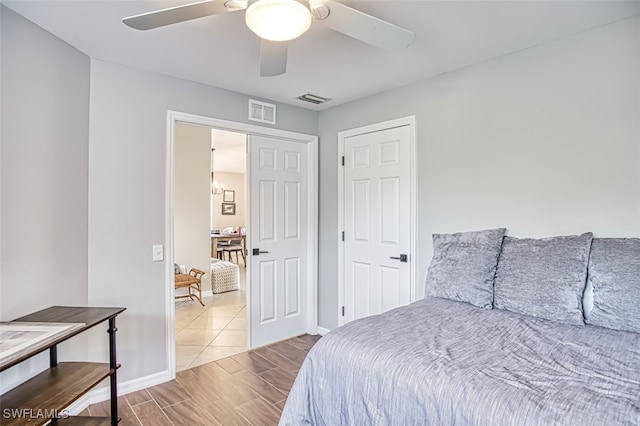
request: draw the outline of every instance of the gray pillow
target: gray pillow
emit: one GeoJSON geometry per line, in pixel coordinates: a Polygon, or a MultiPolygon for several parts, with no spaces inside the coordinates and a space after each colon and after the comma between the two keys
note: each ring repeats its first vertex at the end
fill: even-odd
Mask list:
{"type": "Polygon", "coordinates": [[[587,278],[587,267],[592,237],[592,233],[585,233],[579,236],[562,236],[538,239],[521,239],[505,236],[498,263],[495,280],[494,307],[518,313],[576,325],[584,325],[582,298],[587,278]]]}
{"type": "Polygon", "coordinates": [[[640,238],[595,238],[592,243],[589,265],[589,279],[593,287],[593,297],[594,307],[586,323],[613,329],[640,332],[640,238]]]}
{"type": "Polygon", "coordinates": [[[493,284],[498,256],[506,228],[450,234],[433,234],[434,254],[427,273],[425,292],[428,297],[437,297],[466,302],[485,309],[491,309],[493,297],[493,284]]]}

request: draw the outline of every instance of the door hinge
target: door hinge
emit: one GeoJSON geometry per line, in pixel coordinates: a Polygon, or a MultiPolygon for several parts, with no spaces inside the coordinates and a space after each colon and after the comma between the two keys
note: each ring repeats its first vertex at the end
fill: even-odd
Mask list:
{"type": "Polygon", "coordinates": [[[346,307],[342,306],[342,316],[346,315],[345,314],[345,308],[346,307]]]}
{"type": "Polygon", "coordinates": [[[345,166],[345,156],[342,156],[341,159],[341,165],[344,166],[345,166]]]}
{"type": "Polygon", "coordinates": [[[342,231],[341,236],[343,243],[345,240],[345,233],[346,232],[342,231]]]}

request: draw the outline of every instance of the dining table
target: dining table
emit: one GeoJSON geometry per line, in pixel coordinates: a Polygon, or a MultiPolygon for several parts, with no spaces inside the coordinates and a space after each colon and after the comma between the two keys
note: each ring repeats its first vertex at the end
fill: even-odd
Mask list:
{"type": "Polygon", "coordinates": [[[246,234],[232,233],[216,233],[218,234],[211,233],[211,258],[217,258],[217,251],[219,242],[228,242],[237,240],[241,240],[243,249],[246,255],[247,252],[246,247],[246,234]]]}

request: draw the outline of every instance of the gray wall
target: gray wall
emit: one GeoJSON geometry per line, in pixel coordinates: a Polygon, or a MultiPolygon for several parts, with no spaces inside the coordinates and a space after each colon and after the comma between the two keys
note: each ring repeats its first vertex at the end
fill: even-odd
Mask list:
{"type": "MultiPolygon", "coordinates": [[[[54,305],[82,305],[87,303],[87,228],[89,65],[88,57],[3,6],[0,6],[1,74],[1,156],[0,177],[1,181],[0,264],[0,320],[5,321],[54,305]]],[[[0,380],[4,388],[12,383],[14,370],[30,368],[34,371],[47,365],[35,362],[32,366],[24,365],[5,372],[0,380]]]]}
{"type": "Polygon", "coordinates": [[[418,290],[423,291],[423,282],[432,253],[431,234],[507,226],[510,235],[536,237],[592,231],[599,236],[640,236],[640,35],[640,18],[636,17],[556,42],[523,51],[418,83],[320,112],[320,199],[319,322],[321,327],[332,329],[338,325],[337,247],[336,232],[338,221],[338,161],[337,132],[399,117],[415,115],[417,131],[417,265],[418,290]]]}
{"type": "MultiPolygon", "coordinates": [[[[118,321],[119,381],[126,381],[164,372],[167,368],[166,349],[167,317],[164,287],[165,262],[151,262],[152,244],[165,244],[165,198],[167,110],[171,110],[248,123],[247,110],[249,96],[90,59],[2,5],[1,39],[2,59],[1,227],[0,314],[5,321],[55,304],[75,305],[123,306],[128,308],[118,321]]],[[[106,360],[106,334],[103,329],[96,329],[84,336],[74,338],[76,349],[61,347],[61,353],[77,359],[106,360]]],[[[277,128],[317,135],[317,112],[279,104],[277,128]]],[[[47,364],[45,355],[32,365],[20,366],[2,373],[2,389],[8,389],[47,364]]]]}
{"type": "MultiPolygon", "coordinates": [[[[167,366],[166,349],[167,314],[164,287],[165,262],[151,262],[152,244],[166,244],[165,225],[165,198],[167,109],[250,124],[247,118],[248,96],[195,83],[141,71],[97,60],[91,60],[91,74],[89,178],[89,303],[95,305],[115,305],[128,307],[119,323],[118,349],[122,367],[120,376],[123,381],[163,371],[167,366]]],[[[278,104],[278,128],[317,135],[317,112],[278,104]]],[[[95,345],[95,358],[100,357],[101,347],[95,345]]]]}

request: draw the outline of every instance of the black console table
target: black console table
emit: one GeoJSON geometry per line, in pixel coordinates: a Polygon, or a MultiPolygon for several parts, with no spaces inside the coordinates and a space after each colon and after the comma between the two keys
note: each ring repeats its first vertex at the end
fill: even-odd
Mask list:
{"type": "Polygon", "coordinates": [[[116,373],[120,365],[116,361],[116,316],[126,309],[121,307],[76,307],[54,306],[11,321],[7,325],[32,325],[75,324],[42,344],[37,344],[20,351],[10,360],[0,365],[0,372],[48,349],[50,362],[50,368],[0,396],[0,424],[5,425],[42,425],[50,421],[55,424],[71,425],[75,424],[90,425],[115,425],[119,422],[117,400],[117,382],[116,373]],[[62,342],[105,321],[108,321],[109,347],[109,363],[81,362],[58,362],[57,345],[62,342]],[[110,402],[111,414],[110,418],[76,417],[68,417],[63,410],[107,377],[110,377],[110,402]]]}

